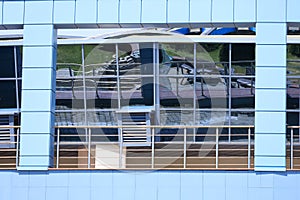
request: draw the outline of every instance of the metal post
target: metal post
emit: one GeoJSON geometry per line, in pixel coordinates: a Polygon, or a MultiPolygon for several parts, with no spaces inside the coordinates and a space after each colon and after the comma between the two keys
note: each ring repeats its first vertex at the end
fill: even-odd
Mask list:
{"type": "Polygon", "coordinates": [[[184,162],[183,160],[184,169],[186,169],[186,152],[187,150],[186,151],[187,146],[186,142],[187,144],[187,131],[185,127],[184,129],[184,162]]]}
{"type": "Polygon", "coordinates": [[[90,170],[91,164],[91,128],[88,129],[88,135],[89,133],[88,138],[88,167],[90,170]]]}
{"type": "Polygon", "coordinates": [[[291,134],[290,149],[290,168],[293,169],[293,144],[294,146],[293,141],[293,134],[294,136],[293,132],[293,128],[291,128],[291,134]]]}
{"type": "Polygon", "coordinates": [[[60,144],[60,130],[58,127],[57,132],[57,141],[56,144],[57,142],[56,148],[57,146],[56,151],[56,168],[59,168],[59,158],[60,144]]]}
{"type": "Polygon", "coordinates": [[[17,134],[16,149],[16,167],[18,167],[19,163],[19,129],[21,128],[17,128],[17,134]]]}
{"type": "Polygon", "coordinates": [[[249,126],[248,131],[248,170],[250,168],[251,164],[251,130],[249,126]]]}
{"type": "Polygon", "coordinates": [[[217,127],[216,129],[216,168],[218,168],[219,163],[218,159],[219,155],[217,154],[219,154],[218,150],[219,152],[219,131],[217,127]]]}
{"type": "Polygon", "coordinates": [[[120,132],[119,143],[119,167],[121,170],[122,166],[122,160],[123,146],[123,132],[122,134],[123,130],[124,129],[120,128],[120,132]]]}
{"type": "Polygon", "coordinates": [[[155,137],[154,136],[155,132],[155,128],[152,128],[151,131],[151,135],[152,133],[151,138],[152,138],[151,141],[151,146],[152,144],[151,149],[152,147],[151,152],[151,168],[154,168],[154,163],[155,159],[154,158],[155,154],[154,149],[155,151],[155,142],[154,144],[155,137]]]}

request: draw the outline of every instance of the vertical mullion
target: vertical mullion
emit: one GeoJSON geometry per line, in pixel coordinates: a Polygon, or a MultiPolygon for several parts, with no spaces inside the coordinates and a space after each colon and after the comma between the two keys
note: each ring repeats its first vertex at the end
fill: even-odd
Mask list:
{"type": "Polygon", "coordinates": [[[18,71],[17,67],[18,69],[17,58],[17,53],[16,46],[14,46],[14,63],[15,73],[15,77],[16,91],[15,89],[16,95],[16,101],[17,111],[19,112],[20,107],[19,102],[19,97],[18,88],[19,90],[18,81],[18,71]]]}
{"type": "Polygon", "coordinates": [[[229,127],[228,132],[228,140],[230,143],[231,139],[231,113],[232,115],[231,110],[231,106],[232,108],[231,103],[231,79],[232,73],[231,75],[232,67],[232,45],[230,42],[229,47],[229,70],[228,75],[229,79],[228,84],[228,107],[229,105],[228,122],[229,127]]]}
{"type": "MultiPolygon", "coordinates": [[[[194,58],[193,63],[194,61],[194,66],[193,83],[194,83],[193,86],[193,124],[195,127],[196,123],[196,81],[197,65],[197,44],[195,43],[193,44],[194,54],[194,58]]],[[[193,128],[193,139],[195,143],[196,140],[196,128],[193,128]]]]}
{"type": "Polygon", "coordinates": [[[153,76],[154,84],[153,88],[154,96],[154,101],[156,116],[156,120],[159,124],[160,122],[160,103],[159,86],[160,79],[159,66],[159,44],[157,43],[153,43],[153,57],[154,69],[153,76]]]}
{"type": "Polygon", "coordinates": [[[117,91],[118,105],[118,109],[121,109],[121,97],[120,84],[120,80],[119,65],[119,54],[118,50],[119,52],[118,44],[116,44],[115,47],[116,53],[115,51],[116,55],[116,60],[117,76],[117,91]]]}

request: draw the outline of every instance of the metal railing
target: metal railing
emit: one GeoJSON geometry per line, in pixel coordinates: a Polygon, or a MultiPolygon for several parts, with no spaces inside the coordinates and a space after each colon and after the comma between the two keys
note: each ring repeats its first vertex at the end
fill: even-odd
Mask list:
{"type": "Polygon", "coordinates": [[[127,143],[122,140],[122,128],[134,128],[129,126],[57,126],[55,136],[55,168],[77,168],[100,169],[253,169],[254,155],[254,126],[143,126],[150,129],[149,141],[142,143],[127,143]]]}
{"type": "Polygon", "coordinates": [[[19,156],[20,132],[20,126],[0,126],[0,132],[1,130],[0,139],[0,169],[14,169],[18,166],[19,160],[19,156]],[[9,132],[5,131],[10,129],[14,131],[9,132]]]}

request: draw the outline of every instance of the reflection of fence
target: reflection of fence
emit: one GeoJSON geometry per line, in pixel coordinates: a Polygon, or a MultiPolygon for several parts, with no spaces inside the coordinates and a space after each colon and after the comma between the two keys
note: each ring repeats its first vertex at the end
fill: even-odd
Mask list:
{"type": "Polygon", "coordinates": [[[286,149],[287,165],[287,169],[300,169],[300,126],[288,126],[287,129],[287,136],[286,149]]]}
{"type": "MultiPolygon", "coordinates": [[[[55,168],[102,168],[104,167],[118,169],[206,169],[253,169],[254,165],[254,126],[148,126],[151,130],[151,137],[150,146],[142,147],[124,147],[118,135],[118,128],[123,128],[120,126],[58,126],[55,135],[56,140],[54,144],[55,168]],[[98,152],[106,150],[105,146],[112,146],[111,151],[118,150],[108,159],[115,158],[117,166],[102,155],[98,156],[98,152]],[[228,140],[228,133],[229,127],[231,130],[231,141],[228,140]],[[100,165],[102,159],[105,161],[100,165]]],[[[0,169],[14,169],[18,166],[19,160],[19,156],[20,126],[1,126],[0,128],[7,129],[14,129],[14,140],[10,141],[0,142],[5,148],[0,146],[0,169]],[[13,148],[6,148],[7,146],[11,146],[13,148]]],[[[300,169],[300,126],[288,126],[287,129],[286,155],[287,169],[294,170],[300,169]]]]}
{"type": "Polygon", "coordinates": [[[55,157],[55,168],[97,168],[101,169],[105,168],[120,169],[159,169],[163,168],[190,169],[253,169],[254,145],[254,135],[253,126],[144,126],[151,129],[151,138],[149,145],[141,146],[129,146],[123,145],[123,141],[118,134],[118,130],[126,127],[124,126],[90,126],[86,127],[82,126],[61,126],[56,128],[55,157]],[[230,136],[232,141],[228,142],[229,132],[229,127],[231,130],[230,136]]]}
{"type": "Polygon", "coordinates": [[[0,129],[3,130],[11,129],[13,130],[13,134],[10,132],[6,132],[1,134],[0,142],[0,170],[1,168],[8,169],[14,169],[18,166],[19,154],[19,133],[20,127],[18,126],[0,126],[0,129]],[[2,140],[1,138],[11,138],[8,140],[2,140]],[[13,136],[13,140],[12,138],[13,136]]]}

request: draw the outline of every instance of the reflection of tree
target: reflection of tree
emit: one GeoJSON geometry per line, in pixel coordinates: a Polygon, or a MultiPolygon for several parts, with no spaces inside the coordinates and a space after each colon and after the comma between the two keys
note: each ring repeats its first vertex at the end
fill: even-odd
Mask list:
{"type": "Polygon", "coordinates": [[[291,54],[298,57],[300,56],[300,45],[295,45],[297,44],[293,45],[289,45],[289,49],[288,49],[291,54]]]}
{"type": "MultiPolygon", "coordinates": [[[[232,62],[239,61],[248,61],[248,62],[242,62],[238,64],[241,66],[249,66],[249,62],[255,60],[255,44],[232,44],[231,51],[231,60],[232,62]]],[[[222,45],[219,55],[219,58],[221,62],[228,63],[229,61],[229,45],[225,44],[226,45],[222,45]]]]}

